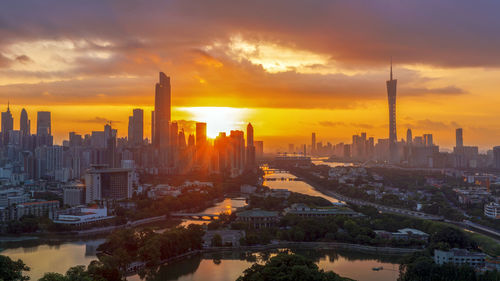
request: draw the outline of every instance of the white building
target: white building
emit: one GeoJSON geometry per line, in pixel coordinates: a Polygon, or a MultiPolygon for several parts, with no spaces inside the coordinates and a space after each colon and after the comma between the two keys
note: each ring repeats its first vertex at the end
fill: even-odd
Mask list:
{"type": "Polygon", "coordinates": [[[435,250],[434,253],[434,259],[435,263],[441,265],[446,263],[450,263],[458,265],[465,264],[469,265],[473,267],[484,267],[485,263],[486,254],[482,253],[470,252],[467,250],[454,248],[449,251],[435,250]]]}
{"type": "Polygon", "coordinates": [[[112,218],[115,216],[108,216],[107,212],[107,208],[81,208],[79,213],[73,214],[60,214],[56,220],[54,220],[54,223],[70,225],[75,226],[79,226],[87,224],[95,223],[107,220],[112,218]]]}
{"type": "Polygon", "coordinates": [[[496,219],[500,219],[500,204],[492,202],[484,205],[484,215],[491,218],[496,219]]]}

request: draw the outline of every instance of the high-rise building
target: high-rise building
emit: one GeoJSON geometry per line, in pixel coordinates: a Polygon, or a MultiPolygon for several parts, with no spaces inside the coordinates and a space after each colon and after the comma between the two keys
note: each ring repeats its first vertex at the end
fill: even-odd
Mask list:
{"type": "Polygon", "coordinates": [[[151,141],[154,145],[155,141],[155,113],[153,110],[151,113],[151,141]]]}
{"type": "Polygon", "coordinates": [[[397,163],[398,158],[397,139],[396,116],[396,97],[397,83],[397,79],[393,79],[392,62],[391,58],[390,76],[390,80],[386,81],[388,98],[389,114],[389,140],[390,160],[397,163]]]}
{"type": "Polygon", "coordinates": [[[252,168],[255,166],[256,162],[256,153],[254,143],[254,131],[253,127],[250,122],[247,126],[247,146],[246,150],[247,150],[246,158],[247,166],[248,168],[252,168]]]}
{"type": "Polygon", "coordinates": [[[13,119],[12,115],[10,111],[10,104],[8,104],[7,111],[1,113],[1,129],[3,140],[2,140],[4,144],[7,144],[9,139],[9,134],[13,129],[13,119]]]}
{"type": "Polygon", "coordinates": [[[413,138],[412,137],[412,131],[409,127],[407,130],[407,134],[406,143],[409,145],[413,144],[412,143],[413,138]]]}
{"type": "Polygon", "coordinates": [[[28,120],[28,115],[26,110],[23,108],[21,112],[20,119],[20,130],[23,136],[27,136],[31,134],[30,129],[31,126],[29,118],[28,120]]]}
{"type": "Polygon", "coordinates": [[[494,166],[495,169],[500,169],[500,146],[495,146],[493,149],[494,166]]]}
{"type": "Polygon", "coordinates": [[[254,145],[256,150],[256,158],[262,158],[264,154],[264,146],[263,141],[254,141],[254,145]]]}
{"type": "Polygon", "coordinates": [[[230,130],[230,136],[232,148],[231,163],[231,172],[232,176],[240,175],[244,167],[245,161],[245,149],[244,132],[239,130],[230,130]]]}
{"type": "Polygon", "coordinates": [[[133,115],[129,117],[128,135],[128,139],[129,145],[134,146],[138,146],[142,145],[144,136],[143,135],[144,113],[145,112],[141,109],[134,109],[133,111],[133,115]]]}
{"type": "Polygon", "coordinates": [[[37,136],[51,136],[51,112],[43,111],[39,111],[37,114],[37,136]]]}
{"type": "Polygon", "coordinates": [[[311,154],[314,154],[316,151],[316,133],[313,132],[312,134],[311,147],[311,154]]]}
{"type": "Polygon", "coordinates": [[[431,134],[425,134],[423,135],[424,145],[429,147],[434,145],[433,140],[433,135],[431,134]]]}
{"type": "Polygon", "coordinates": [[[144,137],[144,128],[143,130],[144,124],[144,111],[141,109],[134,109],[133,112],[133,136],[134,140],[133,141],[134,145],[142,145],[144,137]]]}
{"type": "Polygon", "coordinates": [[[198,122],[196,124],[196,146],[198,146],[198,147],[206,144],[207,138],[206,131],[207,133],[207,125],[206,123],[198,122]]]}
{"type": "Polygon", "coordinates": [[[463,147],[463,132],[462,128],[457,128],[456,131],[456,147],[459,148],[459,147],[463,147]]]}
{"type": "Polygon", "coordinates": [[[155,95],[154,125],[154,139],[153,141],[156,147],[161,148],[168,148],[169,142],[169,126],[171,119],[171,90],[170,77],[166,76],[163,72],[160,72],[159,77],[159,83],[156,84],[155,95]]]}
{"type": "Polygon", "coordinates": [[[94,167],[88,171],[85,176],[86,194],[86,203],[93,203],[94,201],[109,200],[119,200],[127,198],[131,198],[133,189],[133,181],[134,177],[132,169],[124,169],[120,168],[112,169],[100,167],[94,167]]]}

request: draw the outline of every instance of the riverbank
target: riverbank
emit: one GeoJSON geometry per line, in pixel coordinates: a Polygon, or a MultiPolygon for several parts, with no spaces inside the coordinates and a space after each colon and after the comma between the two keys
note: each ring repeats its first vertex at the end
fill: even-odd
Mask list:
{"type": "MultiPolygon", "coordinates": [[[[253,246],[227,247],[209,247],[198,250],[191,251],[165,260],[159,262],[157,265],[168,265],[182,260],[186,258],[190,258],[197,255],[208,254],[234,252],[257,252],[270,250],[287,249],[299,249],[322,250],[336,250],[340,249],[345,250],[350,250],[364,253],[401,256],[421,251],[424,249],[385,247],[380,247],[356,244],[333,242],[295,242],[281,241],[270,244],[253,246]]],[[[127,271],[126,276],[132,276],[142,269],[146,268],[146,262],[133,262],[127,271]]]]}

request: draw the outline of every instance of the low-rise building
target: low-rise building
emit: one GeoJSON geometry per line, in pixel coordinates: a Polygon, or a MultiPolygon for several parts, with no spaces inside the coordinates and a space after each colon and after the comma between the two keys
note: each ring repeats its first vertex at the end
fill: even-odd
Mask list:
{"type": "Polygon", "coordinates": [[[415,239],[425,241],[427,241],[430,235],[426,233],[416,229],[408,228],[403,228],[405,229],[401,229],[396,232],[391,232],[383,230],[376,230],[375,232],[377,236],[386,239],[406,240],[415,239]]]}
{"type": "Polygon", "coordinates": [[[156,199],[167,196],[171,196],[176,197],[178,196],[182,193],[179,189],[166,184],[161,184],[156,186],[149,189],[147,193],[148,197],[149,198],[156,199]]]}
{"type": "Polygon", "coordinates": [[[17,204],[24,203],[30,201],[30,198],[29,193],[25,193],[22,189],[18,188],[11,188],[4,190],[0,190],[0,207],[8,207],[12,205],[17,204]]]}
{"type": "Polygon", "coordinates": [[[63,205],[76,206],[84,204],[85,204],[85,185],[80,183],[81,184],[76,184],[70,185],[65,187],[63,191],[63,205]]]}
{"type": "Polygon", "coordinates": [[[80,208],[79,212],[68,214],[59,214],[57,218],[54,221],[54,223],[69,225],[74,226],[80,226],[88,224],[96,223],[108,220],[114,218],[114,216],[108,216],[107,212],[107,208],[80,208]]]}
{"type": "Polygon", "coordinates": [[[333,206],[331,207],[313,208],[310,207],[305,204],[299,203],[295,203],[290,207],[286,208],[284,213],[287,214],[295,215],[303,217],[318,217],[337,216],[341,215],[345,216],[354,217],[361,216],[361,214],[357,213],[346,207],[339,207],[333,206]]]}
{"type": "Polygon", "coordinates": [[[487,255],[483,253],[471,252],[465,249],[460,249],[454,248],[449,251],[435,250],[434,253],[434,259],[435,263],[441,265],[446,263],[450,263],[458,265],[466,264],[473,267],[484,267],[487,255]]]}
{"type": "Polygon", "coordinates": [[[240,239],[245,237],[245,231],[241,230],[230,230],[225,229],[221,230],[208,230],[203,237],[203,247],[209,247],[213,246],[212,244],[212,240],[215,235],[219,235],[221,237],[223,246],[228,246],[239,247],[240,245],[240,239]]]}
{"type": "Polygon", "coordinates": [[[272,211],[267,211],[259,209],[251,209],[253,210],[248,210],[240,212],[236,214],[237,218],[236,221],[245,223],[255,228],[267,228],[275,226],[279,220],[279,216],[278,212],[272,211]]]}
{"type": "Polygon", "coordinates": [[[484,205],[484,215],[490,218],[496,219],[500,219],[500,204],[492,202],[489,203],[484,205]]]}
{"type": "Polygon", "coordinates": [[[47,216],[49,218],[53,220],[57,211],[59,208],[59,201],[55,200],[51,201],[39,201],[22,203],[10,208],[10,220],[18,220],[24,216],[31,215],[37,217],[47,216]]]}

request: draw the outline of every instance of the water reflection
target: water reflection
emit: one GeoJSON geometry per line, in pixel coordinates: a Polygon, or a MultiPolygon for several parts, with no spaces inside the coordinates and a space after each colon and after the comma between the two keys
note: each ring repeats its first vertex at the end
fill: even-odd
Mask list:
{"type": "MultiPolygon", "coordinates": [[[[150,281],[169,280],[185,281],[189,280],[194,281],[234,281],[241,275],[244,270],[256,262],[263,264],[281,250],[273,250],[253,253],[251,252],[235,251],[200,255],[168,265],[162,266],[142,279],[138,275],[128,278],[128,280],[146,280],[150,281]]],[[[288,251],[306,256],[314,261],[320,268],[328,271],[332,270],[340,275],[362,281],[395,281],[398,277],[398,257],[362,253],[343,250],[316,250],[293,249],[288,251]],[[382,266],[384,270],[374,272],[371,268],[382,266]]]]}
{"type": "Polygon", "coordinates": [[[339,200],[333,197],[324,194],[318,191],[313,187],[305,182],[299,179],[295,176],[286,171],[281,170],[267,169],[266,175],[265,173],[263,185],[267,186],[273,189],[287,189],[290,191],[306,194],[312,196],[316,196],[324,198],[332,202],[340,202],[339,200]]]}

